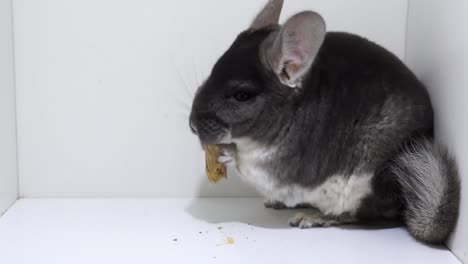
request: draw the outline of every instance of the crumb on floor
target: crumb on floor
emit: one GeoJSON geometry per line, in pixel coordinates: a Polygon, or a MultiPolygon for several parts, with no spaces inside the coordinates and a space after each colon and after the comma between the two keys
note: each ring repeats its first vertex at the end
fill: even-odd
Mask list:
{"type": "Polygon", "coordinates": [[[226,237],[225,241],[223,242],[225,243],[217,244],[217,246],[227,245],[231,245],[235,243],[235,242],[234,238],[230,237],[226,237]]]}
{"type": "Polygon", "coordinates": [[[231,237],[227,237],[226,240],[226,244],[234,244],[235,242],[233,238],[231,237]]]}

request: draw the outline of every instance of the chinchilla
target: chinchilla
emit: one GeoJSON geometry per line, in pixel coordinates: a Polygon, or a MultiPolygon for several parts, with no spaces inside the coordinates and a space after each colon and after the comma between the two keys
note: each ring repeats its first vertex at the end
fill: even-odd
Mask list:
{"type": "Polygon", "coordinates": [[[190,116],[190,127],[203,144],[219,144],[223,149],[220,161],[235,167],[241,177],[267,198],[266,205],[272,207],[293,207],[306,204],[318,209],[320,214],[296,214],[288,223],[299,228],[380,221],[402,221],[415,238],[426,243],[443,243],[452,232],[458,216],[460,186],[456,163],[445,148],[433,140],[433,112],[430,99],[424,86],[398,58],[382,47],[364,38],[352,34],[337,32],[326,32],[326,24],[319,14],[309,11],[299,13],[291,17],[282,25],[278,24],[283,0],[270,0],[246,30],[240,33],[234,42],[215,64],[210,75],[196,92],[190,116]]]}

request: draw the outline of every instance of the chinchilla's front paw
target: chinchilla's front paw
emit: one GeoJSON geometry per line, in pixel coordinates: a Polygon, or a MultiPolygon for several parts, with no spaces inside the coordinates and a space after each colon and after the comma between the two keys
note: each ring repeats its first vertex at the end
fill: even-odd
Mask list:
{"type": "Polygon", "coordinates": [[[227,166],[234,166],[235,164],[236,149],[235,145],[231,144],[223,144],[219,145],[220,150],[219,153],[218,162],[223,164],[227,166]]]}

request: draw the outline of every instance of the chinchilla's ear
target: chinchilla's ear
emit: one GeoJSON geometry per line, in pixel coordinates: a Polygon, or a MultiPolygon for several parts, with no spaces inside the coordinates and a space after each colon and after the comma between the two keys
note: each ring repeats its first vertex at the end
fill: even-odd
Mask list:
{"type": "Polygon", "coordinates": [[[290,87],[299,87],[304,76],[310,68],[324,40],[326,32],[326,26],[322,17],[314,12],[308,11],[296,14],[288,20],[273,39],[265,43],[262,48],[262,52],[267,64],[276,74],[282,83],[290,87]]]}
{"type": "Polygon", "coordinates": [[[284,0],[269,0],[267,4],[265,6],[260,12],[257,16],[252,23],[250,28],[255,30],[278,24],[284,0]]]}

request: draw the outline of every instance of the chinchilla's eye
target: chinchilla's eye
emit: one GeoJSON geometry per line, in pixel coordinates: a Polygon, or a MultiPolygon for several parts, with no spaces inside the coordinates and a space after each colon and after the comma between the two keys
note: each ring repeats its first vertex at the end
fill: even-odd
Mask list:
{"type": "Polygon", "coordinates": [[[244,102],[247,101],[253,97],[254,96],[250,93],[243,91],[238,91],[240,92],[236,92],[233,97],[234,97],[234,99],[240,102],[244,102]]]}

